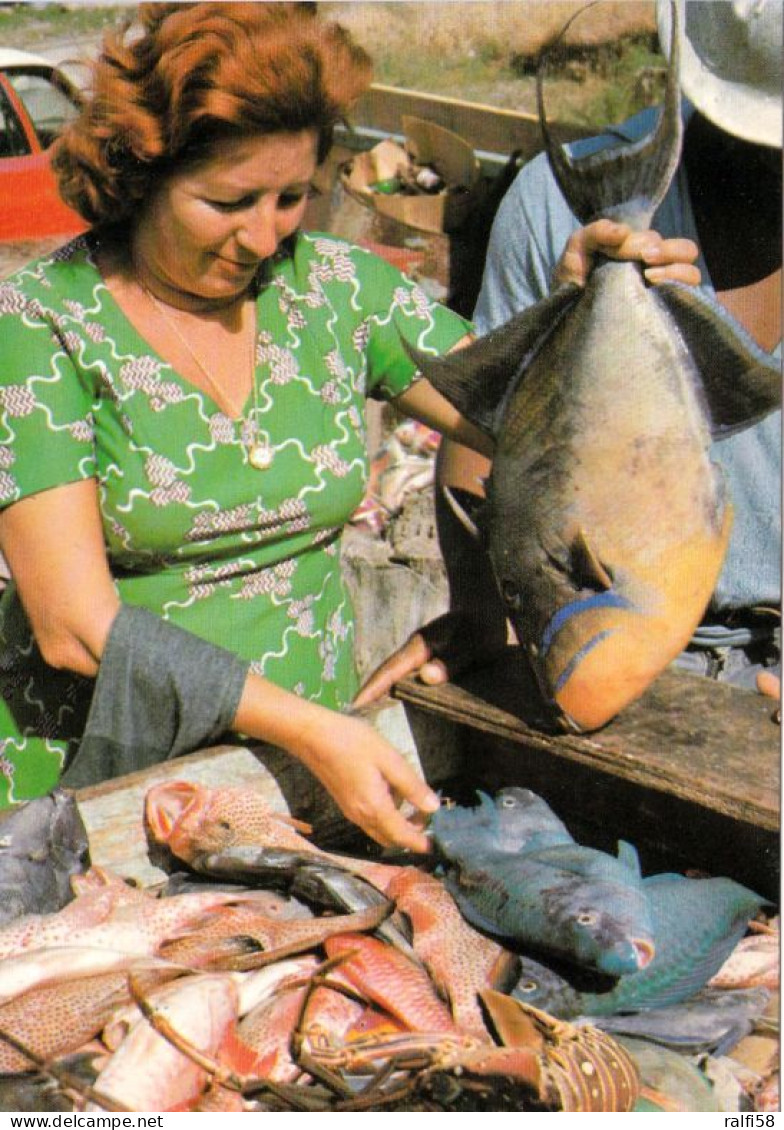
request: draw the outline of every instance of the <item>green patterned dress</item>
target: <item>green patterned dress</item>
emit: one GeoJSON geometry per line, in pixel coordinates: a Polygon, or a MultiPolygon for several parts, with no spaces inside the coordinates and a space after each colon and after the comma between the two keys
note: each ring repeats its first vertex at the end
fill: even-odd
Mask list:
{"type": "MultiPolygon", "coordinates": [[[[290,255],[271,266],[257,303],[256,376],[259,432],[275,452],[270,468],[260,471],[247,462],[255,399],[250,398],[242,421],[234,421],[152,350],[118,308],[95,267],[90,237],[82,237],[0,285],[0,506],[58,485],[95,476],[99,485],[102,519],[110,566],[122,601],[145,608],[250,662],[252,670],[310,700],[341,710],[354,695],[353,611],[340,574],[340,531],[362,497],[368,476],[365,419],[366,396],[396,397],[410,385],[415,369],[400,343],[401,335],[424,351],[445,352],[467,332],[468,325],[379,258],[333,237],[301,232],[290,255]]],[[[78,745],[91,699],[92,681],[47,667],[38,652],[12,584],[0,603],[0,806],[51,790],[78,745]]]]}

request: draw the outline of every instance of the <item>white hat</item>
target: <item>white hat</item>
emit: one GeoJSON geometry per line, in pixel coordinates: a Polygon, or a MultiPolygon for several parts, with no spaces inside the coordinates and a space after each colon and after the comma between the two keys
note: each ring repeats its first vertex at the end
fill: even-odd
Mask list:
{"type": "MultiPolygon", "coordinates": [[[[685,95],[702,114],[727,132],[753,143],[774,147],[782,147],[782,0],[686,0],[678,6],[682,20],[685,8],[685,33],[682,37],[681,62],[681,86],[685,95]]],[[[657,19],[660,41],[665,54],[669,54],[671,23],[671,0],[657,0],[657,19]]]]}

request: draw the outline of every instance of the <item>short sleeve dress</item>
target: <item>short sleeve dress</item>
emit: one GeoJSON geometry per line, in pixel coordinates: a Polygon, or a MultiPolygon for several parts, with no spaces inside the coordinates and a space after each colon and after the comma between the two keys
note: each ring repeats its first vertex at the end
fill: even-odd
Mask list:
{"type": "MultiPolygon", "coordinates": [[[[340,531],[363,496],[368,474],[364,402],[368,396],[396,397],[410,385],[416,373],[400,339],[434,355],[448,350],[471,328],[466,321],[429,299],[418,286],[375,255],[331,236],[300,232],[287,256],[270,265],[257,302],[256,389],[240,421],[229,419],[207,395],[183,378],[146,343],[118,308],[94,264],[92,237],[81,237],[0,285],[0,506],[69,482],[96,478],[110,566],[121,601],[147,609],[250,662],[253,671],[306,698],[338,710],[350,702],[357,687],[353,656],[353,612],[340,569],[340,531]],[[273,455],[267,469],[258,470],[248,461],[249,442],[256,432],[273,455]]],[[[50,791],[79,745],[93,688],[93,681],[50,668],[41,658],[12,583],[0,602],[0,806],[50,791]]]]}

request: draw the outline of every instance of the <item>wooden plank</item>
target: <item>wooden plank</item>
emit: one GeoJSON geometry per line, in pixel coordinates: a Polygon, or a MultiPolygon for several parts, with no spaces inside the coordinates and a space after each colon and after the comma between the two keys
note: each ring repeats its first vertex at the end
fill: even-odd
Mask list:
{"type": "Polygon", "coordinates": [[[410,678],[396,687],[396,696],[407,704],[415,736],[419,717],[428,719],[431,740],[458,748],[466,766],[464,803],[478,786],[491,792],[505,784],[523,784],[546,797],[578,838],[608,849],[621,837],[636,843],[648,870],[700,868],[713,874],[727,874],[778,900],[779,880],[779,833],[780,729],[772,722],[773,704],[759,695],[694,676],[666,671],[641,698],[598,734],[576,735],[547,732],[538,716],[539,698],[520,666],[517,649],[511,649],[502,662],[462,680],[461,684],[430,688],[410,678]],[[437,718],[443,723],[439,733],[433,726],[437,718]]]}
{"type": "Polygon", "coordinates": [[[525,721],[519,712],[530,702],[530,689],[514,657],[476,674],[459,686],[452,684],[431,688],[411,679],[399,684],[395,694],[402,700],[486,732],[616,776],[695,801],[736,818],[752,820],[771,830],[779,828],[779,731],[771,720],[772,704],[759,695],[699,677],[665,672],[645,695],[600,732],[588,735],[549,733],[525,721]]]}
{"type": "MultiPolygon", "coordinates": [[[[519,148],[526,160],[542,149],[541,131],[536,115],[416,91],[374,83],[357,105],[352,115],[352,123],[390,133],[402,133],[401,120],[403,115],[414,115],[431,121],[460,135],[476,150],[507,155],[519,148]]],[[[557,140],[566,141],[586,136],[591,132],[584,127],[554,122],[551,127],[557,140]]]]}

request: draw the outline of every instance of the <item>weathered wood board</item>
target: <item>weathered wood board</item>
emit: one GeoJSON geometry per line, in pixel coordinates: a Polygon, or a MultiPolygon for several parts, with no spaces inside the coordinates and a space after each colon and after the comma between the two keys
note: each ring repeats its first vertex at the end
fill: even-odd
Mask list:
{"type": "Polygon", "coordinates": [[[427,719],[427,740],[458,747],[464,761],[468,803],[477,786],[491,792],[505,784],[522,784],[545,796],[576,836],[599,847],[610,848],[619,837],[637,845],[646,870],[694,868],[734,877],[779,901],[780,729],[772,720],[774,704],[760,695],[694,676],[666,671],[643,697],[600,732],[588,735],[547,733],[535,720],[538,704],[513,648],[502,661],[454,685],[426,687],[411,678],[397,686],[396,695],[407,704],[413,732],[418,735],[418,719],[427,719]],[[440,733],[433,727],[436,719],[442,720],[440,733]]]}
{"type": "MultiPolygon", "coordinates": [[[[366,126],[392,134],[401,132],[401,119],[405,114],[424,118],[463,137],[476,150],[508,155],[514,150],[521,150],[526,160],[542,149],[541,130],[537,115],[427,93],[374,83],[357,105],[352,115],[353,125],[366,126]]],[[[589,134],[586,128],[571,124],[565,125],[555,122],[551,127],[559,141],[564,142],[589,134]]]]}

